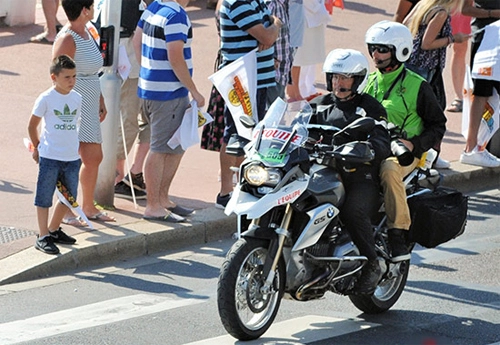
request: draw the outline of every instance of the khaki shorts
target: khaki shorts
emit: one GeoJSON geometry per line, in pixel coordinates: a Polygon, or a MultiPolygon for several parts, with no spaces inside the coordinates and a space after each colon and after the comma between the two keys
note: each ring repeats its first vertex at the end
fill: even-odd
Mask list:
{"type": "MultiPolygon", "coordinates": [[[[140,100],[137,94],[138,78],[128,78],[121,87],[120,102],[120,114],[123,121],[123,132],[125,136],[126,153],[130,152],[134,143],[137,139],[138,143],[149,143],[151,134],[149,125],[140,111],[140,100]]],[[[119,122],[119,131],[117,145],[117,160],[125,160],[124,143],[122,136],[121,121],[119,122]]]]}

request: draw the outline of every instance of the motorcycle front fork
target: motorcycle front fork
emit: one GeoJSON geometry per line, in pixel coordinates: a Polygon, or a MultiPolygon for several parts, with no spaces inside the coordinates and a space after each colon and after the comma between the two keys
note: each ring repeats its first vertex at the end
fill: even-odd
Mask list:
{"type": "Polygon", "coordinates": [[[291,218],[293,211],[290,204],[287,204],[285,212],[279,227],[274,230],[277,236],[272,240],[268,250],[268,254],[265,262],[263,270],[263,275],[267,278],[264,284],[261,288],[261,292],[264,294],[271,292],[271,287],[274,281],[275,277],[276,269],[278,265],[283,249],[284,244],[286,239],[290,234],[288,230],[290,224],[291,218]]]}

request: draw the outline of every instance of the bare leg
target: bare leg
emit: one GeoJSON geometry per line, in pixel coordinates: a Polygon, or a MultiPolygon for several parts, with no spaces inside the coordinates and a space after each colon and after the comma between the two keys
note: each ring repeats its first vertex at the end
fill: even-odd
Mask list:
{"type": "MultiPolygon", "coordinates": [[[[163,208],[169,208],[177,205],[169,199],[169,190],[173,179],[176,173],[182,158],[184,154],[166,154],[164,158],[164,165],[163,174],[160,186],[160,203],[163,208]]],[[[149,184],[149,182],[146,186],[146,189],[149,184]]]]}
{"type": "Polygon", "coordinates": [[[233,172],[230,168],[234,166],[239,167],[243,160],[243,157],[236,157],[225,153],[226,147],[227,144],[223,143],[221,147],[219,158],[220,162],[220,172],[221,184],[220,195],[225,196],[233,191],[233,172]]]}
{"type": "Polygon", "coordinates": [[[31,40],[40,40],[44,38],[49,42],[53,42],[57,34],[56,25],[58,25],[57,12],[59,4],[59,0],[42,0],[42,6],[46,23],[45,27],[45,31],[41,34],[31,38],[31,40]]]}
{"type": "Polygon", "coordinates": [[[468,134],[466,143],[465,152],[471,152],[477,145],[477,137],[480,124],[485,105],[487,101],[488,97],[474,96],[471,107],[470,112],[469,121],[468,134]]]}
{"type": "Polygon", "coordinates": [[[151,152],[150,151],[146,159],[144,173],[147,181],[146,188],[147,195],[148,195],[146,207],[144,213],[144,217],[158,217],[165,216],[168,214],[160,202],[160,188],[164,174],[165,164],[165,158],[166,154],[151,152]]]}
{"type": "MultiPolygon", "coordinates": [[[[453,44],[453,51],[451,59],[451,74],[455,100],[463,100],[463,86],[465,74],[466,58],[467,51],[468,47],[468,42],[464,42],[462,43],[457,43],[453,44]]],[[[454,109],[450,105],[447,110],[454,109]]]]}
{"type": "Polygon", "coordinates": [[[286,90],[289,99],[294,101],[301,100],[303,99],[302,94],[301,96],[299,87],[300,73],[300,66],[293,66],[291,72],[291,84],[287,85],[286,90]]]}
{"type": "Polygon", "coordinates": [[[52,216],[48,229],[52,231],[58,230],[61,224],[63,218],[67,210],[67,208],[58,201],[55,203],[57,203],[52,216]],[[59,205],[63,207],[58,207],[59,205]]]}
{"type": "Polygon", "coordinates": [[[80,154],[82,162],[80,173],[80,182],[82,189],[82,211],[88,216],[92,216],[100,212],[94,205],[94,194],[97,181],[99,166],[103,158],[101,144],[93,143],[88,143],[80,142],[80,154]]]}
{"type": "Polygon", "coordinates": [[[45,236],[49,234],[48,225],[49,212],[49,208],[41,207],[36,206],[37,212],[37,217],[39,229],[39,236],[41,237],[45,236]]]}

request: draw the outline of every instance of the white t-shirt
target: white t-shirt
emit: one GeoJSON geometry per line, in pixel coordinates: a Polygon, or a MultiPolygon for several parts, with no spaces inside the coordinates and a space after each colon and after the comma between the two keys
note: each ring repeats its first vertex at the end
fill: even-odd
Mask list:
{"type": "Polygon", "coordinates": [[[43,118],[40,135],[40,143],[38,146],[39,156],[50,159],[62,161],[74,161],[80,158],[78,152],[79,146],[78,131],[82,100],[81,95],[73,90],[64,95],[56,91],[53,86],[40,95],[35,102],[32,112],[33,115],[43,118]]]}

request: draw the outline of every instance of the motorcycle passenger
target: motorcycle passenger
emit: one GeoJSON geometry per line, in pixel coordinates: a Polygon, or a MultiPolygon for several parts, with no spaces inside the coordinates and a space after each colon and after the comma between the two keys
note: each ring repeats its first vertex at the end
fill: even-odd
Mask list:
{"type": "Polygon", "coordinates": [[[381,183],[384,191],[385,209],[388,218],[389,234],[389,240],[392,250],[392,261],[397,262],[411,259],[405,240],[405,233],[409,229],[411,221],[409,209],[406,200],[406,194],[403,178],[411,172],[417,165],[423,153],[430,149],[443,138],[446,128],[446,118],[429,84],[417,74],[405,68],[404,62],[408,60],[412,51],[413,40],[409,29],[402,24],[390,21],[381,21],[370,27],[366,33],[365,38],[369,54],[378,70],[371,73],[364,91],[377,99],[386,109],[389,122],[398,126],[401,133],[401,141],[413,154],[414,158],[413,163],[407,166],[401,166],[395,156],[391,157],[382,162],[381,171],[381,183]]]}
{"type": "Polygon", "coordinates": [[[315,114],[311,119],[312,123],[333,125],[339,128],[343,128],[358,118],[366,116],[376,119],[376,127],[368,133],[356,133],[355,137],[340,139],[336,136],[333,143],[337,145],[355,140],[368,141],[375,153],[375,159],[369,163],[355,166],[343,166],[341,173],[346,191],[345,201],[341,208],[340,216],[361,254],[367,257],[368,261],[363,268],[359,279],[354,288],[354,293],[363,294],[373,294],[382,274],[377,258],[371,220],[371,215],[376,213],[380,205],[380,192],[379,175],[380,163],[390,155],[390,137],[386,127],[386,112],[383,106],[375,99],[367,94],[361,93],[367,80],[368,72],[368,61],[363,54],[358,51],[349,49],[335,49],[329,53],[324,63],[323,70],[326,74],[328,94],[316,97],[310,102],[315,114]]]}

